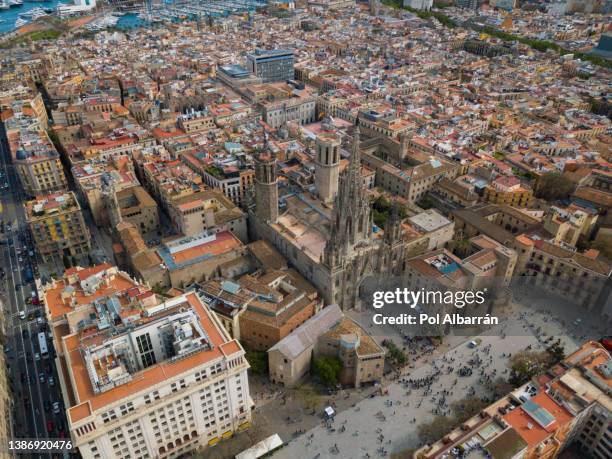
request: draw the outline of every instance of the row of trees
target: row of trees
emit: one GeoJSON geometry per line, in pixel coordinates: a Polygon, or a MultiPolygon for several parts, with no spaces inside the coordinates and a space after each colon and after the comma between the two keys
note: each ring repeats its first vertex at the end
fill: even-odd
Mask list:
{"type": "Polygon", "coordinates": [[[599,56],[579,52],[575,52],[565,49],[558,44],[547,40],[540,40],[514,35],[488,26],[483,28],[483,32],[501,39],[505,41],[517,41],[527,45],[539,51],[544,52],[552,50],[562,55],[565,54],[572,54],[577,58],[591,62],[597,65],[608,69],[612,68],[612,62],[599,56]]]}
{"type": "MultiPolygon", "coordinates": [[[[576,52],[565,49],[558,44],[554,42],[546,40],[539,40],[520,36],[512,34],[487,26],[480,29],[484,32],[507,42],[512,42],[516,41],[527,45],[534,49],[543,52],[552,50],[560,54],[571,54],[580,59],[608,69],[612,68],[612,61],[599,56],[580,52],[576,52]]],[[[450,17],[438,11],[425,11],[417,10],[407,6],[403,6],[402,0],[384,0],[383,3],[396,8],[402,8],[415,14],[422,19],[427,19],[434,18],[444,25],[450,28],[454,28],[458,25],[450,17]]]]}

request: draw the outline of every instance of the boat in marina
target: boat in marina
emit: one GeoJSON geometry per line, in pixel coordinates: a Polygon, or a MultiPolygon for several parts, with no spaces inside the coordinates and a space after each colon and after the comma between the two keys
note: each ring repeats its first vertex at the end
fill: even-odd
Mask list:
{"type": "Polygon", "coordinates": [[[8,3],[0,2],[0,10],[6,10],[10,9],[10,5],[8,3]]]}
{"type": "Polygon", "coordinates": [[[25,20],[21,18],[18,18],[15,22],[15,28],[19,28],[28,24],[28,21],[25,20]]]}
{"type": "Polygon", "coordinates": [[[48,16],[48,12],[47,14],[42,8],[36,8],[32,10],[31,9],[32,13],[31,16],[32,20],[36,20],[42,17],[48,16]]]}
{"type": "Polygon", "coordinates": [[[22,0],[8,0],[9,7],[18,7],[22,6],[23,3],[22,0]]]}

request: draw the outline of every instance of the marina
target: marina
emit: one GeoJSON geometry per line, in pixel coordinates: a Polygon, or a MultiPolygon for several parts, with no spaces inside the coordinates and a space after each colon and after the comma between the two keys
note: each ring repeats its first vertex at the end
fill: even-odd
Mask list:
{"type": "Polygon", "coordinates": [[[34,2],[26,0],[0,0],[0,34],[7,33],[32,21],[45,16],[49,15],[54,12],[58,4],[58,0],[46,1],[38,1],[34,2]]]}
{"type": "MultiPolygon", "coordinates": [[[[140,8],[133,8],[129,11],[123,10],[105,14],[96,19],[86,26],[86,30],[95,31],[102,30],[114,27],[121,29],[127,29],[153,23],[160,23],[166,21],[175,22],[187,20],[199,20],[226,17],[231,14],[252,13],[268,3],[264,0],[213,0],[204,4],[195,0],[181,0],[183,1],[153,5],[145,1],[140,8]]],[[[6,33],[23,26],[42,17],[55,13],[58,7],[64,5],[57,0],[44,1],[16,0],[0,0],[0,33],[6,33]]],[[[119,10],[118,5],[111,5],[119,10]]]]}

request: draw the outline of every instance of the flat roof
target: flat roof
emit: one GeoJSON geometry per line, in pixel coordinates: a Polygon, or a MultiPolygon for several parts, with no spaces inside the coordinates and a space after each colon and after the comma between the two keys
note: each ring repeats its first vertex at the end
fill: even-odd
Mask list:
{"type": "Polygon", "coordinates": [[[218,327],[209,310],[203,305],[194,292],[185,294],[185,299],[198,316],[201,324],[213,345],[212,349],[205,349],[179,360],[171,361],[167,360],[154,365],[136,373],[131,381],[99,394],[94,393],[81,350],[81,336],[77,333],[63,337],[62,341],[73,385],[72,389],[76,396],[77,404],[67,410],[70,423],[75,423],[107,405],[111,405],[125,398],[132,396],[173,377],[189,371],[209,361],[241,351],[240,345],[234,340],[228,340],[218,327]]]}

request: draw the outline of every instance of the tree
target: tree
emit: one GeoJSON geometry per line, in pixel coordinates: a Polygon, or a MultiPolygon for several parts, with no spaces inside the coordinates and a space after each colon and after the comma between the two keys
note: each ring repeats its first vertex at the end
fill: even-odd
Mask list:
{"type": "Polygon", "coordinates": [[[318,377],[321,382],[327,386],[334,386],[338,384],[340,373],[342,369],[342,362],[337,357],[327,356],[322,356],[313,360],[313,364],[312,366],[314,375],[318,377]]]}
{"type": "Polygon", "coordinates": [[[549,356],[550,362],[550,366],[555,365],[561,361],[565,358],[565,351],[564,347],[561,343],[560,338],[547,349],[549,356]]]}
{"type": "Polygon", "coordinates": [[[514,386],[507,381],[501,377],[497,377],[489,386],[489,390],[492,394],[493,398],[498,399],[505,395],[514,390],[514,386]]]}
{"type": "Polygon", "coordinates": [[[473,416],[478,413],[489,404],[478,397],[468,397],[463,399],[452,402],[450,406],[453,414],[455,418],[457,424],[461,424],[473,416]]]}
{"type": "Polygon", "coordinates": [[[457,424],[452,417],[441,416],[437,416],[430,422],[419,425],[417,430],[420,440],[428,444],[435,442],[454,429],[457,424]]]}
{"type": "Polygon", "coordinates": [[[250,370],[252,374],[257,375],[263,375],[267,374],[268,370],[268,361],[266,352],[251,350],[246,349],[245,357],[250,366],[250,370]]]}
{"type": "Polygon", "coordinates": [[[544,372],[550,366],[551,362],[550,354],[546,351],[539,352],[533,351],[524,351],[518,353],[511,358],[509,363],[511,371],[509,379],[509,383],[516,387],[526,383],[533,377],[544,372]]]}
{"type": "Polygon", "coordinates": [[[575,188],[575,184],[562,174],[557,172],[552,173],[549,173],[540,177],[536,191],[536,197],[544,199],[549,201],[568,198],[575,188]]]}

